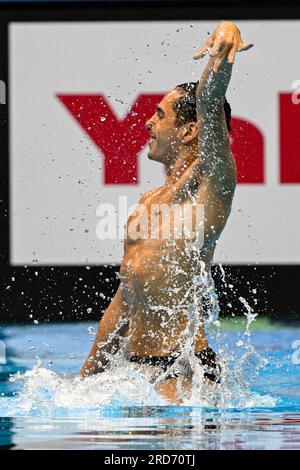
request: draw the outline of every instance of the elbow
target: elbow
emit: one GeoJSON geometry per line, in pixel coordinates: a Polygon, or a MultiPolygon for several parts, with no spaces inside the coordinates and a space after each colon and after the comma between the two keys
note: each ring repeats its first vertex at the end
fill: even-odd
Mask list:
{"type": "Polygon", "coordinates": [[[80,378],[85,378],[94,373],[95,364],[94,361],[94,357],[92,356],[90,356],[85,362],[81,368],[79,374],[80,378]]]}
{"type": "Polygon", "coordinates": [[[79,377],[82,379],[86,378],[86,377],[91,374],[90,373],[89,369],[87,368],[85,364],[81,367],[81,368],[79,372],[79,377]]]}
{"type": "Polygon", "coordinates": [[[108,366],[108,360],[106,364],[103,363],[106,361],[95,359],[94,356],[90,356],[86,361],[80,370],[79,374],[80,378],[85,378],[91,375],[100,373],[105,371],[107,364],[108,366]]]}

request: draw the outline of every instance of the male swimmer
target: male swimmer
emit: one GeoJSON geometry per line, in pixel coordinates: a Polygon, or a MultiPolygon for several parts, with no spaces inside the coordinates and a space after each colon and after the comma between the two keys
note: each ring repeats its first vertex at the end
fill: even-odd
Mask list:
{"type": "MultiPolygon", "coordinates": [[[[193,59],[203,58],[208,52],[209,60],[199,82],[191,82],[177,86],[164,97],[157,107],[156,113],[147,121],[146,128],[151,135],[148,158],[165,165],[167,176],[163,186],[143,195],[140,200],[150,220],[154,213],[150,208],[162,204],[182,206],[191,201],[204,207],[204,237],[200,251],[186,250],[184,237],[168,239],[148,237],[132,237],[130,231],[130,224],[140,222],[141,214],[138,210],[127,220],[124,253],[120,271],[120,285],[113,299],[101,319],[94,344],[81,372],[82,376],[105,371],[111,361],[112,356],[122,349],[126,358],[131,362],[140,364],[154,370],[154,383],[160,373],[163,380],[157,380],[156,387],[162,395],[173,401],[178,400],[178,381],[184,374],[188,385],[191,374],[189,367],[183,367],[182,372],[167,373],[181,354],[189,322],[188,305],[194,300],[185,297],[199,272],[200,260],[209,274],[217,240],[224,228],[230,213],[236,184],[236,164],[230,148],[230,107],[225,97],[230,80],[236,53],[252,48],[252,44],[244,44],[239,30],[233,22],[223,21],[216,29],[193,59]]],[[[204,309],[199,305],[199,320],[193,333],[193,353],[203,368],[206,381],[211,383],[220,381],[220,369],[216,355],[209,346],[204,331],[204,309]]]]}

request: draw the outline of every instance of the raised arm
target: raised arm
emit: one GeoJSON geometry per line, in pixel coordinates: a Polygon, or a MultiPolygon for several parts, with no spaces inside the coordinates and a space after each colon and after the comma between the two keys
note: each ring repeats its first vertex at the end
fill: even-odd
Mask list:
{"type": "Polygon", "coordinates": [[[253,44],[243,44],[241,37],[241,33],[235,24],[231,22],[222,22],[216,29],[194,58],[198,59],[209,53],[210,58],[199,81],[196,94],[197,102],[197,114],[199,138],[199,159],[195,165],[195,169],[200,177],[201,183],[197,197],[198,203],[203,203],[205,212],[205,235],[206,241],[214,241],[223,229],[230,212],[232,200],[236,184],[236,171],[235,162],[230,150],[230,139],[227,127],[224,109],[225,95],[230,81],[234,59],[236,53],[250,48],[253,44]]]}
{"type": "Polygon", "coordinates": [[[92,348],[80,372],[80,376],[86,376],[94,373],[103,372],[109,363],[109,357],[120,349],[121,339],[126,332],[128,323],[127,312],[128,314],[128,306],[123,296],[120,286],[110,304],[106,310],[99,324],[97,335],[92,348]]]}
{"type": "Polygon", "coordinates": [[[196,95],[197,99],[197,114],[199,129],[199,154],[201,158],[201,168],[203,175],[211,176],[214,169],[214,165],[219,157],[230,153],[230,142],[226,122],[224,110],[224,102],[225,96],[230,80],[234,61],[236,53],[251,48],[253,44],[243,44],[241,37],[241,33],[235,24],[231,22],[222,22],[212,34],[205,44],[194,57],[195,60],[203,57],[208,53],[210,58],[198,84],[196,95]]]}

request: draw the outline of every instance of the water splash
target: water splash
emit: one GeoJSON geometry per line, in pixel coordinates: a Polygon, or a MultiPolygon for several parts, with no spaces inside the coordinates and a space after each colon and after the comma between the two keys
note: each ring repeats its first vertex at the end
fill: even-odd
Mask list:
{"type": "MultiPolygon", "coordinates": [[[[1,415],[6,416],[84,416],[95,411],[99,417],[104,407],[123,407],[146,406],[166,407],[171,404],[168,400],[162,397],[155,388],[155,384],[149,382],[149,367],[124,362],[124,363],[105,372],[84,378],[77,377],[65,377],[43,367],[38,363],[31,371],[13,376],[10,380],[22,382],[22,389],[13,397],[6,397],[1,399],[1,415]]],[[[189,396],[184,397],[180,406],[192,406],[222,409],[262,407],[272,407],[276,405],[276,399],[267,395],[261,395],[250,390],[249,385],[249,374],[246,382],[243,378],[243,374],[248,374],[248,370],[258,367],[252,362],[258,359],[254,352],[252,357],[245,357],[239,366],[230,370],[222,384],[211,386],[203,383],[203,371],[200,365],[196,363],[192,389],[189,396]]]]}
{"type": "MultiPolygon", "coordinates": [[[[181,334],[179,355],[167,372],[149,365],[132,363],[126,360],[125,343],[129,337],[122,338],[120,351],[107,355],[111,366],[105,372],[84,378],[61,376],[48,369],[42,368],[39,362],[32,370],[11,379],[21,381],[22,389],[15,397],[5,398],[10,405],[9,409],[16,415],[38,415],[80,413],[84,414],[90,411],[99,411],[106,406],[168,406],[172,404],[158,392],[158,386],[170,372],[184,361],[192,371],[192,378],[188,390],[184,385],[184,380],[179,378],[177,383],[179,391],[179,405],[215,408],[247,408],[255,406],[275,406],[277,399],[257,394],[251,390],[260,369],[266,365],[265,360],[252,348],[250,340],[250,326],[257,316],[244,297],[239,297],[246,310],[245,315],[247,319],[245,334],[247,338],[244,353],[239,360],[226,352],[220,341],[219,303],[210,269],[202,260],[201,247],[187,245],[186,255],[196,260],[196,270],[191,282],[184,283],[180,286],[169,287],[171,293],[180,294],[180,301],[171,308],[166,305],[151,305],[155,315],[155,309],[166,314],[162,322],[166,323],[178,320],[178,314],[184,311],[187,319],[185,328],[181,334]],[[203,379],[205,371],[195,355],[196,333],[202,328],[210,325],[217,326],[216,343],[216,350],[222,370],[222,382],[209,384],[203,379]],[[153,372],[157,376],[153,381],[153,372]]],[[[170,263],[173,270],[172,275],[176,277],[185,274],[175,257],[170,263]]],[[[121,325],[109,336],[109,341],[113,340],[117,334],[121,325]]],[[[220,264],[223,283],[226,285],[225,271],[220,264]]],[[[168,261],[169,254],[167,253],[164,260],[168,261]]]]}
{"type": "Polygon", "coordinates": [[[258,314],[256,313],[254,313],[253,309],[246,300],[245,298],[241,297],[239,297],[240,302],[245,306],[246,310],[246,312],[243,312],[247,319],[247,322],[245,334],[248,336],[250,336],[250,329],[249,329],[252,322],[254,322],[258,314]]]}
{"type": "MultiPolygon", "coordinates": [[[[84,378],[64,376],[42,367],[40,362],[30,371],[12,376],[10,380],[19,383],[20,389],[15,396],[1,398],[1,413],[5,416],[66,416],[77,415],[84,416],[96,412],[98,416],[105,407],[118,407],[151,406],[166,407],[174,404],[162,396],[158,390],[158,386],[169,373],[183,361],[187,362],[193,373],[189,390],[187,391],[182,380],[178,380],[180,407],[187,406],[222,409],[262,407],[275,407],[276,399],[267,395],[260,395],[252,390],[260,370],[266,366],[267,361],[258,354],[251,344],[250,326],[257,316],[244,298],[239,297],[246,310],[247,325],[244,334],[248,341],[240,341],[241,357],[235,356],[232,351],[228,352],[221,341],[218,298],[210,271],[206,269],[204,262],[200,260],[198,274],[193,277],[193,281],[182,295],[182,299],[172,312],[166,307],[166,322],[184,307],[186,309],[188,321],[182,335],[181,354],[166,372],[154,370],[157,375],[156,380],[152,380],[153,366],[132,363],[125,359],[123,345],[118,353],[110,355],[111,367],[104,372],[84,378]],[[194,355],[195,345],[195,333],[202,324],[216,326],[216,350],[222,370],[222,382],[218,384],[208,384],[204,379],[204,369],[194,355]]],[[[222,279],[225,283],[225,271],[222,279]]],[[[179,264],[176,269],[181,269],[179,264]]]]}

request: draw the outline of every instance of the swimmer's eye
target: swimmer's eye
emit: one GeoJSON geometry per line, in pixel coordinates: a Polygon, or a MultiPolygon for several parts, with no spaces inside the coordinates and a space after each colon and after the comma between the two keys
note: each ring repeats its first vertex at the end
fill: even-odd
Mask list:
{"type": "Polygon", "coordinates": [[[157,109],[156,113],[159,118],[163,118],[165,115],[165,114],[162,110],[161,108],[157,108],[157,109]]]}

